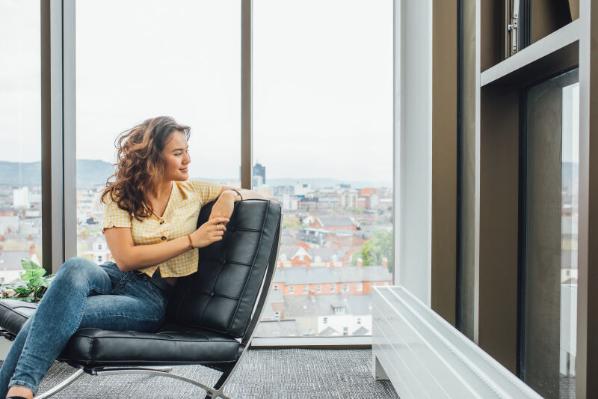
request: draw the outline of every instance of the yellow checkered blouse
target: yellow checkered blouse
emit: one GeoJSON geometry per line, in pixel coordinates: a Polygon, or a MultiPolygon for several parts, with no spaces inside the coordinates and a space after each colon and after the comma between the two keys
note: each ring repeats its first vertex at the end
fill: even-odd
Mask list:
{"type": "MultiPolygon", "coordinates": [[[[155,244],[185,236],[195,230],[200,209],[205,204],[217,198],[223,186],[203,181],[189,180],[175,182],[162,218],[152,215],[140,221],[135,218],[125,210],[119,208],[116,203],[111,201],[109,197],[104,208],[103,233],[106,228],[115,227],[127,227],[131,228],[132,237],[135,245],[155,244]]],[[[199,256],[198,248],[187,251],[167,261],[154,266],[138,269],[151,277],[158,267],[162,277],[181,277],[197,272],[199,256]]]]}

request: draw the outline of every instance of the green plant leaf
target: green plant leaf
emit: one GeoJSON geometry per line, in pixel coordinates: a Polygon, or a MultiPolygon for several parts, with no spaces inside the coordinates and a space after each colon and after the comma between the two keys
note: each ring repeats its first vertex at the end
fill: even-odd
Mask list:
{"type": "Polygon", "coordinates": [[[26,287],[17,287],[14,289],[17,294],[17,296],[21,297],[30,295],[31,291],[32,290],[26,287]]]}
{"type": "Polygon", "coordinates": [[[26,258],[22,258],[21,261],[21,265],[24,270],[30,270],[40,268],[40,264],[39,266],[37,263],[30,259],[26,258]]]}
{"type": "Polygon", "coordinates": [[[44,280],[43,279],[39,277],[36,277],[31,280],[30,279],[29,285],[30,287],[35,288],[43,285],[44,284],[44,280]]]}
{"type": "Polygon", "coordinates": [[[33,296],[34,300],[39,301],[42,297],[46,291],[48,289],[44,286],[40,286],[34,291],[34,295],[33,296]]]}
{"type": "Polygon", "coordinates": [[[30,284],[39,284],[39,280],[43,277],[45,273],[45,269],[30,269],[20,274],[21,275],[21,279],[27,283],[30,284]]]}

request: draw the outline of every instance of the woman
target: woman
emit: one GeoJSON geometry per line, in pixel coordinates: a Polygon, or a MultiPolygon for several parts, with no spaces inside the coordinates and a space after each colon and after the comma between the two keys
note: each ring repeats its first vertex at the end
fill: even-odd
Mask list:
{"type": "Polygon", "coordinates": [[[234,207],[234,202],[242,199],[264,198],[254,192],[198,181],[187,181],[190,159],[188,149],[189,127],[177,124],[171,117],[157,117],[148,120],[122,133],[117,140],[117,168],[114,181],[108,181],[101,198],[105,205],[103,231],[109,248],[115,261],[99,265],[82,258],[71,258],[62,265],[39,304],[36,312],[24,325],[14,341],[0,372],[0,397],[15,398],[32,398],[45,374],[72,336],[79,328],[88,327],[117,330],[156,331],[163,321],[169,296],[178,278],[196,272],[198,264],[198,248],[202,248],[222,239],[234,207]],[[216,200],[208,221],[196,230],[196,223],[202,204],[216,200]]]}

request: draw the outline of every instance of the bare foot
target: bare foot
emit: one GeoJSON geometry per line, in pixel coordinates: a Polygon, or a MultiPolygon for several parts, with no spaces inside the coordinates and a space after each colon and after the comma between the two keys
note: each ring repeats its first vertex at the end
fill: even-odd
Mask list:
{"type": "Polygon", "coordinates": [[[21,386],[14,385],[12,386],[11,386],[7,394],[7,397],[14,396],[20,396],[29,399],[33,399],[33,392],[29,388],[21,386]]]}

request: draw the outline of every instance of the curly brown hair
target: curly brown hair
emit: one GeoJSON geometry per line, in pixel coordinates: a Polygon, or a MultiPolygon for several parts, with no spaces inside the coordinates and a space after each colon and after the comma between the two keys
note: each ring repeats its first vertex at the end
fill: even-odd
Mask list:
{"type": "Polygon", "coordinates": [[[190,127],[179,124],[170,116],[160,116],[148,119],[137,125],[120,133],[114,143],[117,150],[117,160],[115,173],[107,179],[106,185],[101,196],[101,202],[106,203],[105,198],[109,195],[111,200],[117,203],[118,207],[129,212],[138,220],[150,216],[153,210],[147,199],[145,194],[154,187],[157,178],[164,175],[164,165],[161,157],[161,153],[170,135],[176,131],[182,132],[188,140],[190,135],[190,127]]]}

